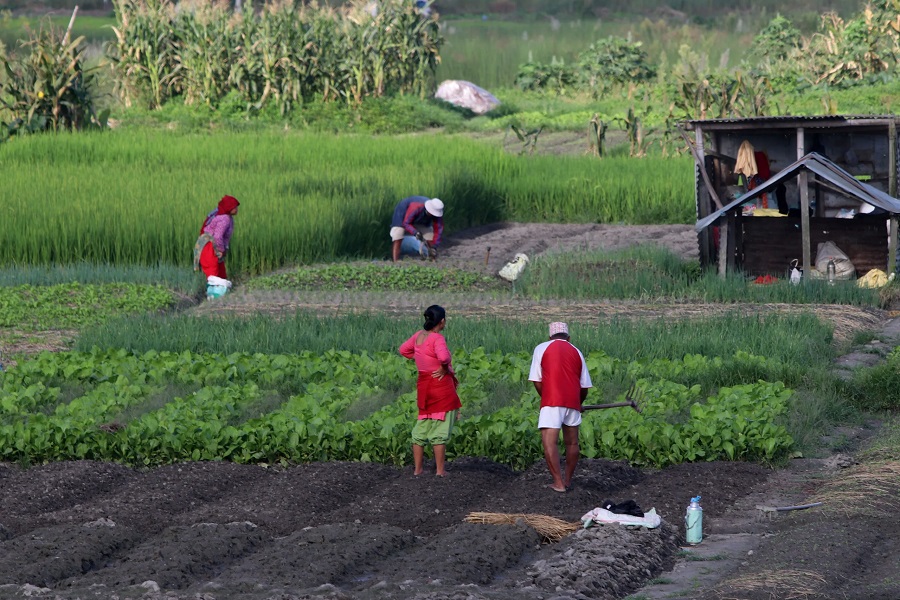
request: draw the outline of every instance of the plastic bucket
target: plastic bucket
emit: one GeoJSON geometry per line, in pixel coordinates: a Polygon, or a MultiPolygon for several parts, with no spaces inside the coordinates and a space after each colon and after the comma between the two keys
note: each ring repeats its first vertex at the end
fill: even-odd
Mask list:
{"type": "Polygon", "coordinates": [[[212,299],[219,298],[225,295],[227,291],[227,286],[221,285],[207,285],[207,299],[212,299]]]}

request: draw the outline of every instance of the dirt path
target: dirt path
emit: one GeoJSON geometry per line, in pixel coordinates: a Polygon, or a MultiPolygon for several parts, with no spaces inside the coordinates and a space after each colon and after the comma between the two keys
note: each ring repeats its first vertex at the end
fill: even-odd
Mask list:
{"type": "Polygon", "coordinates": [[[596,224],[500,223],[450,233],[440,252],[439,263],[496,275],[502,266],[514,258],[517,253],[525,253],[530,259],[546,252],[580,250],[616,250],[637,245],[654,245],[668,249],[685,260],[697,260],[699,256],[699,247],[696,233],[692,225],[643,225],[639,226],[596,224]]]}

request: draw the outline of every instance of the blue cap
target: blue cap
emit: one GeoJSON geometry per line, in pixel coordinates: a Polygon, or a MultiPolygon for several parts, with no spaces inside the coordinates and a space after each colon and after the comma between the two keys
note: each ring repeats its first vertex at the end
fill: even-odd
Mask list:
{"type": "Polygon", "coordinates": [[[695,497],[694,496],[691,500],[691,503],[699,503],[701,499],[701,496],[699,495],[695,497]]]}

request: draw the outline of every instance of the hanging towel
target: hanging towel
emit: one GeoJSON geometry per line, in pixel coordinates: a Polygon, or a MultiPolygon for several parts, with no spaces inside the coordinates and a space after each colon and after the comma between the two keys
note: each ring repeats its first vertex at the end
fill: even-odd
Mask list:
{"type": "MultiPolygon", "coordinates": [[[[767,155],[764,151],[754,151],[753,154],[758,173],[748,178],[748,190],[754,189],[766,181],[771,175],[769,161],[767,155]]],[[[768,209],[767,193],[764,193],[759,196],[758,205],[764,209],[768,209]]]]}
{"type": "Polygon", "coordinates": [[[739,149],[734,172],[737,174],[742,174],[749,179],[749,178],[758,173],[758,169],[754,152],[754,148],[748,140],[744,140],[739,149]]]}

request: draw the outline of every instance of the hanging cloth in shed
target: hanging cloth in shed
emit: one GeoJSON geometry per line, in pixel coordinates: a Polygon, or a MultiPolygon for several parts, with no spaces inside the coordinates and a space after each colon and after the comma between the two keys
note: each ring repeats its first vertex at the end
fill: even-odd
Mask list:
{"type": "MultiPolygon", "coordinates": [[[[755,175],[748,177],[748,191],[757,187],[769,179],[771,175],[769,161],[767,155],[764,151],[753,151],[754,160],[758,171],[755,175]]],[[[767,194],[763,193],[760,197],[760,202],[759,206],[764,209],[768,209],[767,194]]]]}
{"type": "Polygon", "coordinates": [[[742,174],[749,180],[752,176],[757,174],[758,170],[756,160],[754,153],[754,148],[748,140],[744,140],[739,149],[734,172],[737,174],[742,174]]]}

